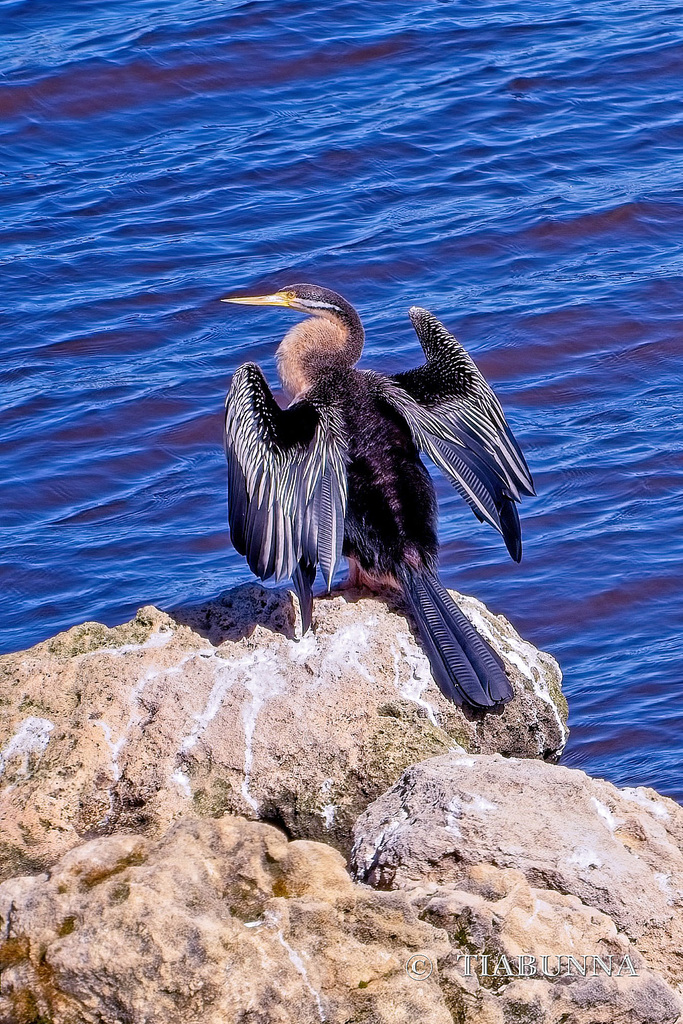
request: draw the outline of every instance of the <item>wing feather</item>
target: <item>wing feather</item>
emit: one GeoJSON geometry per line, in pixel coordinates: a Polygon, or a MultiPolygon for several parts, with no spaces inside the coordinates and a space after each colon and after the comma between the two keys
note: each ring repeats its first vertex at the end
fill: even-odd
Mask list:
{"type": "Polygon", "coordinates": [[[515,505],[522,494],[534,495],[533,481],[522,452],[507,423],[498,399],[464,348],[430,312],[413,306],[409,314],[427,359],[423,366],[388,378],[384,395],[402,414],[410,426],[417,446],[429,456],[459,490],[479,519],[485,520],[501,532],[511,556],[518,561],[521,557],[521,531],[515,505]]]}
{"type": "Polygon", "coordinates": [[[229,522],[233,546],[246,557],[251,569],[259,578],[280,581],[295,574],[295,582],[309,592],[316,565],[320,563],[329,587],[341,554],[347,494],[346,468],[347,448],[341,419],[336,408],[303,399],[285,410],[279,408],[259,367],[249,362],[236,370],[226,401],[224,441],[228,465],[228,492],[229,522]]]}

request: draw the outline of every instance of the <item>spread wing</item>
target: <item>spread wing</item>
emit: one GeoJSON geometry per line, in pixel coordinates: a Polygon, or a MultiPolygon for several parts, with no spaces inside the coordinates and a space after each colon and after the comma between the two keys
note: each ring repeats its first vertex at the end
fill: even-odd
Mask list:
{"type": "Polygon", "coordinates": [[[521,558],[521,530],[516,505],[522,494],[534,495],[533,482],[524,457],[506,421],[498,399],[464,348],[430,312],[413,306],[409,314],[426,357],[424,366],[391,377],[387,396],[409,423],[417,446],[426,453],[454,484],[480,520],[485,520],[501,532],[510,555],[518,562],[521,558]]]}
{"type": "Polygon", "coordinates": [[[292,575],[303,605],[304,632],[310,622],[310,589],[319,563],[329,587],[342,551],[347,492],[346,469],[346,442],[338,412],[332,407],[304,399],[283,410],[279,408],[259,367],[249,362],[236,371],[226,400],[224,441],[229,470],[228,498],[231,539],[235,548],[246,557],[251,570],[262,579],[284,580],[292,575]]]}

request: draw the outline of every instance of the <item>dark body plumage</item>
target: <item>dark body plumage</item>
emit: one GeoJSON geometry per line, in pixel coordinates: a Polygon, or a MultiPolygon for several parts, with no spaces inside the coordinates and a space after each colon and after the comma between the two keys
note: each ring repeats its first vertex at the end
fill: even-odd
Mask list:
{"type": "Polygon", "coordinates": [[[530,474],[493,393],[462,348],[432,315],[415,307],[410,314],[428,360],[423,367],[391,378],[353,368],[362,348],[363,332],[355,310],[336,294],[312,285],[297,285],[251,302],[286,305],[326,319],[338,333],[301,330],[310,320],[290,331],[278,351],[280,377],[296,396],[287,410],[279,409],[258,367],[247,363],[236,372],[226,404],[226,450],[229,467],[229,512],[232,541],[260,578],[292,578],[300,599],[304,631],[311,623],[313,582],[318,563],[329,585],[342,552],[363,580],[399,587],[412,611],[436,681],[449,700],[489,708],[513,697],[501,660],[463,615],[438,579],[437,499],[432,482],[419,454],[424,450],[451,479],[479,517],[499,529],[513,558],[521,558],[521,533],[515,504],[521,492],[533,493],[530,474]]]}
{"type": "Polygon", "coordinates": [[[435,569],[438,557],[438,542],[436,530],[437,509],[436,496],[430,476],[421,461],[409,428],[397,410],[385,400],[375,374],[353,370],[335,372],[331,382],[348,436],[348,498],[345,522],[343,554],[356,560],[364,572],[373,577],[395,577],[398,567],[409,562],[435,569]]]}

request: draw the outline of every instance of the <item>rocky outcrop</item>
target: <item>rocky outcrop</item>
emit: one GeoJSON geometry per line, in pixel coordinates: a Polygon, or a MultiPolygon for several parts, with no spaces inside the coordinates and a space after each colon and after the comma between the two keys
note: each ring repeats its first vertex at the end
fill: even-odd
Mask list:
{"type": "Polygon", "coordinates": [[[373,1024],[675,1024],[683,1011],[683,809],[647,789],[622,789],[551,763],[566,740],[566,710],[558,667],[472,598],[455,598],[506,660],[517,697],[502,713],[485,715],[459,710],[443,700],[403,613],[378,599],[352,592],[316,602],[313,632],[298,641],[290,596],[253,585],[170,615],[150,606],[119,628],[86,623],[29,650],[0,659],[0,696],[4,712],[0,763],[0,1024],[147,1024],[323,1022],[373,1024]],[[351,854],[352,880],[339,850],[351,854]]]}
{"type": "Polygon", "coordinates": [[[65,855],[47,876],[15,879],[0,885],[0,958],[2,966],[0,1019],[21,1024],[37,1020],[60,1024],[120,1024],[124,1021],[163,1024],[251,1022],[318,1024],[322,1021],[410,1022],[423,1019],[438,1024],[452,1024],[437,979],[415,984],[404,967],[414,953],[427,949],[435,959],[449,948],[445,932],[421,921],[405,894],[378,893],[350,882],[341,855],[328,846],[304,841],[289,843],[278,830],[263,824],[226,816],[217,820],[183,819],[158,842],[138,836],[117,836],[94,840],[65,855]]]}
{"type": "Polygon", "coordinates": [[[0,1019],[16,1024],[48,1020],[52,1024],[224,1024],[228,1022],[363,1024],[505,1024],[510,1021],[626,1024],[673,1024],[682,1006],[676,993],[652,970],[610,918],[573,897],[531,887],[520,870],[480,867],[470,875],[468,886],[432,883],[380,892],[350,880],[341,855],[328,846],[307,841],[289,842],[276,828],[227,815],[215,820],[184,817],[157,841],[133,834],[92,840],[66,854],[47,875],[10,879],[0,886],[0,1019]],[[504,950],[511,962],[540,943],[543,950],[596,951],[605,959],[634,965],[624,973],[513,978],[492,972],[504,950]],[[490,978],[468,973],[464,955],[475,946],[491,953],[490,978]]]}
{"type": "Polygon", "coordinates": [[[501,713],[484,715],[456,708],[441,696],[404,614],[377,598],[350,593],[316,601],[313,631],[297,641],[291,595],[254,585],[231,590],[215,601],[169,614],[147,606],[130,622],[112,629],[87,622],[31,649],[0,658],[0,699],[3,709],[0,762],[0,877],[43,869],[83,840],[124,830],[159,836],[177,816],[191,811],[211,818],[232,812],[277,823],[294,837],[323,840],[348,853],[354,819],[413,763],[453,749],[549,759],[557,756],[566,741],[566,708],[556,662],[521,639],[508,622],[473,599],[453,596],[505,659],[517,696],[501,713]]]}
{"type": "MultiPolygon", "coordinates": [[[[576,1001],[592,1008],[589,1020],[627,1020],[634,1010],[620,989],[609,986],[598,964],[599,984],[592,975],[593,959],[588,962],[588,978],[574,977],[570,989],[539,976],[543,955],[551,954],[549,970],[557,970],[555,954],[612,956],[616,964],[627,955],[642,978],[642,967],[666,984],[670,1002],[643,1020],[676,1020],[683,1007],[674,991],[683,992],[683,808],[648,789],[620,789],[577,770],[494,756],[445,755],[408,768],[397,784],[371,805],[357,821],[351,864],[354,877],[379,888],[409,892],[422,917],[446,929],[464,952],[489,954],[493,964],[503,955],[514,961],[522,954],[533,956],[539,973],[532,978],[506,979],[495,999],[505,1019],[510,1000],[534,1003],[538,997],[546,1008],[538,1020],[583,1020],[576,1001]]],[[[490,1001],[485,979],[473,978],[473,997],[490,1001]]],[[[661,985],[647,988],[650,993],[666,991],[661,985]]]]}

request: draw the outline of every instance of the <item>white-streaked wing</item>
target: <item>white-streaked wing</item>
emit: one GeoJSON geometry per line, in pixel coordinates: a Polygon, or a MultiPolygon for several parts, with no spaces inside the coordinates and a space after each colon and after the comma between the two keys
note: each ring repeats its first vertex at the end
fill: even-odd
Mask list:
{"type": "Polygon", "coordinates": [[[293,574],[300,563],[312,569],[319,563],[329,587],[342,551],[347,493],[346,466],[346,443],[339,415],[334,408],[315,405],[305,399],[284,410],[279,408],[260,369],[254,363],[246,363],[235,372],[226,401],[224,442],[229,469],[228,505],[231,536],[234,547],[246,557],[251,570],[262,579],[285,580],[293,574]]]}
{"type": "Polygon", "coordinates": [[[498,399],[464,348],[430,312],[413,306],[410,317],[427,359],[423,366],[391,377],[385,388],[386,397],[401,413],[410,425],[416,445],[425,452],[455,485],[478,517],[488,522],[502,533],[512,556],[518,560],[521,555],[521,537],[515,504],[522,493],[534,494],[533,482],[524,457],[507,423],[498,399]]]}

